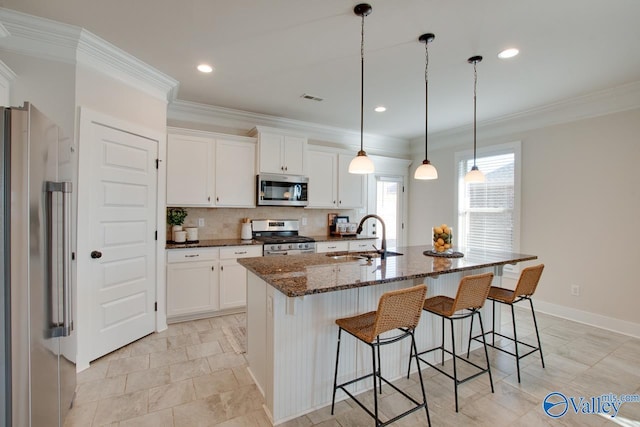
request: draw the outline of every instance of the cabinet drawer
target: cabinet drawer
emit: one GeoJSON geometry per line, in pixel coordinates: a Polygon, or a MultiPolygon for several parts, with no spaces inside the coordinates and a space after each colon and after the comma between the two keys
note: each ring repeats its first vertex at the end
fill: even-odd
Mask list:
{"type": "Polygon", "coordinates": [[[375,245],[376,241],[375,239],[372,239],[368,240],[362,240],[350,241],[349,244],[349,250],[350,252],[354,252],[374,250],[373,245],[375,245]]]}
{"type": "Polygon", "coordinates": [[[263,249],[263,245],[253,245],[251,246],[246,246],[226,247],[220,248],[220,259],[232,259],[250,257],[258,257],[262,256],[263,249]]]}
{"type": "Polygon", "coordinates": [[[173,249],[168,251],[167,256],[167,263],[187,262],[191,262],[215,260],[219,259],[219,248],[195,248],[193,249],[173,249]]]}
{"type": "Polygon", "coordinates": [[[340,241],[336,242],[316,242],[316,253],[336,252],[343,251],[349,251],[349,242],[345,241],[340,241]]]}

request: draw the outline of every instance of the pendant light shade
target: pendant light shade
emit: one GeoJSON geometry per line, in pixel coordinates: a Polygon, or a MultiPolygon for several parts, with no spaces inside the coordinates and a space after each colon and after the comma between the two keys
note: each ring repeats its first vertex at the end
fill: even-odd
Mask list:
{"type": "Polygon", "coordinates": [[[435,39],[435,35],[431,33],[427,33],[420,36],[418,40],[425,44],[425,159],[422,163],[416,170],[414,176],[415,179],[424,180],[428,180],[437,179],[438,175],[436,168],[432,165],[428,159],[428,62],[429,64],[428,47],[429,43],[435,39]]]}
{"type": "Polygon", "coordinates": [[[369,174],[374,172],[374,165],[372,161],[367,155],[363,147],[363,142],[364,134],[363,130],[364,102],[364,24],[365,16],[369,15],[372,11],[371,5],[363,3],[355,6],[354,13],[362,18],[361,23],[361,91],[360,108],[361,112],[360,129],[360,150],[355,158],[350,163],[348,169],[349,173],[358,174],[369,174]]]}
{"type": "Polygon", "coordinates": [[[474,86],[473,107],[474,111],[473,124],[473,166],[470,171],[466,174],[464,179],[466,183],[481,183],[485,182],[485,178],[484,174],[480,171],[476,164],[476,113],[477,91],[477,71],[476,66],[478,62],[482,61],[482,56],[474,56],[468,59],[468,63],[473,64],[474,70],[474,86]]]}

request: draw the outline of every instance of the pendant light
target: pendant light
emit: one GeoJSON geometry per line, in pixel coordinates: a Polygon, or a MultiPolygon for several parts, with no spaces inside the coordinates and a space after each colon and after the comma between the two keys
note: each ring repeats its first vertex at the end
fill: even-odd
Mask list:
{"type": "Polygon", "coordinates": [[[428,159],[428,65],[429,61],[428,48],[428,44],[434,40],[435,35],[431,33],[427,33],[420,36],[418,40],[425,44],[425,75],[424,73],[425,81],[425,159],[422,163],[416,170],[414,175],[414,179],[425,180],[437,179],[438,176],[436,168],[432,165],[428,159]]]}
{"type": "Polygon", "coordinates": [[[363,126],[364,104],[364,22],[364,18],[372,12],[372,8],[370,4],[363,3],[355,6],[354,13],[362,18],[361,25],[361,98],[360,107],[361,111],[360,130],[360,150],[355,158],[350,162],[348,170],[349,173],[358,174],[369,174],[374,172],[374,165],[371,159],[366,154],[363,148],[363,126]]]}
{"type": "Polygon", "coordinates": [[[468,63],[472,63],[474,68],[474,92],[473,103],[474,107],[473,130],[473,166],[470,171],[466,174],[464,179],[466,183],[481,183],[485,182],[485,177],[483,173],[479,170],[476,164],[476,109],[477,87],[477,71],[476,67],[477,63],[482,61],[482,56],[474,56],[468,59],[468,63]]]}

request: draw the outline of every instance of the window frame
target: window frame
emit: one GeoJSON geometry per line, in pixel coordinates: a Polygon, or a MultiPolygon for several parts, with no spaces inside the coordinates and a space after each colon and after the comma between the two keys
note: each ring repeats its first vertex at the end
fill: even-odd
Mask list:
{"type": "MultiPolygon", "coordinates": [[[[514,153],[514,205],[512,213],[513,227],[513,234],[512,251],[516,253],[520,252],[521,220],[521,200],[522,202],[521,185],[522,164],[521,157],[521,141],[515,141],[507,143],[498,144],[477,149],[477,158],[514,153]]],[[[462,186],[466,184],[460,182],[463,178],[458,177],[460,161],[473,160],[473,150],[469,149],[455,152],[454,159],[454,172],[455,176],[454,185],[456,224],[456,228],[460,229],[460,218],[461,214],[460,201],[462,186]]],[[[514,266],[506,265],[504,269],[505,275],[508,277],[516,278],[519,273],[519,264],[514,266]]],[[[454,234],[454,236],[457,246],[463,240],[454,234]]]]}

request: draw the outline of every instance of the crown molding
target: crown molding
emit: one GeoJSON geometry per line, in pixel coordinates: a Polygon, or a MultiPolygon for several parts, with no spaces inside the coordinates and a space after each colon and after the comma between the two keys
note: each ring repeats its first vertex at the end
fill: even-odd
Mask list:
{"type": "MultiPolygon", "coordinates": [[[[254,127],[269,127],[304,135],[313,140],[340,144],[340,145],[353,150],[358,150],[360,142],[360,133],[352,130],[263,114],[249,112],[187,101],[176,100],[169,103],[168,119],[173,120],[219,126],[221,127],[237,129],[249,134],[254,127]]],[[[410,149],[410,141],[402,139],[370,134],[365,134],[365,149],[372,154],[392,156],[407,155],[410,149]]]]}
{"type": "Polygon", "coordinates": [[[157,98],[167,101],[175,99],[178,85],[178,81],[152,67],[88,31],[78,27],[22,13],[4,8],[0,8],[0,23],[8,33],[8,37],[0,38],[0,48],[17,53],[75,65],[85,65],[157,98]]]}
{"type": "Polygon", "coordinates": [[[10,35],[10,32],[6,29],[2,23],[0,23],[0,38],[6,37],[10,35]]]}
{"type": "Polygon", "coordinates": [[[9,82],[14,80],[16,76],[16,75],[4,62],[0,60],[0,78],[3,78],[9,82]]]}
{"type": "MultiPolygon", "coordinates": [[[[572,98],[524,111],[503,116],[495,119],[482,121],[477,123],[478,134],[484,140],[510,134],[562,124],[640,108],[640,80],[572,98]]],[[[469,139],[474,127],[470,124],[429,135],[429,148],[438,149],[449,147],[453,144],[464,142],[469,139]]],[[[417,155],[420,145],[424,145],[424,138],[416,138],[411,141],[412,153],[417,155]]]]}

